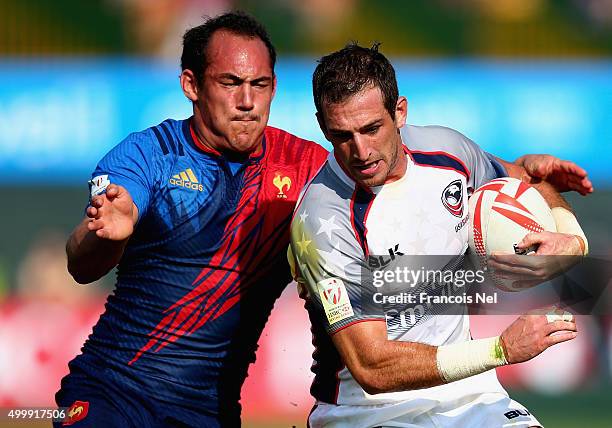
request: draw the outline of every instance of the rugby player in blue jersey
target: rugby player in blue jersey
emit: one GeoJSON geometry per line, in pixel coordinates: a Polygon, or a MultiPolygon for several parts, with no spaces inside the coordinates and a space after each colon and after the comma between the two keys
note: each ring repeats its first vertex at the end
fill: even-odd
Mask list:
{"type": "MultiPolygon", "coordinates": [[[[243,13],[228,13],[209,20],[185,33],[180,83],[185,96],[193,103],[193,116],[186,120],[168,120],[149,129],[129,135],[100,161],[90,180],[91,200],[84,219],[78,224],[67,242],[68,269],[79,283],[93,282],[118,265],[116,289],[108,298],[105,311],[77,357],[69,363],[69,372],[55,398],[59,406],[69,407],[67,420],[55,426],[95,427],[240,426],[240,388],[255,357],[256,344],[276,299],[291,279],[286,257],[291,216],[300,190],[324,162],[328,153],[318,145],[266,125],[277,81],[274,73],[275,51],[263,26],[243,13]]],[[[554,158],[537,156],[526,160],[527,166],[567,184],[569,176],[582,187],[585,180],[554,158]]]]}
{"type": "Polygon", "coordinates": [[[255,357],[256,343],[276,299],[291,279],[285,255],[289,239],[289,223],[299,191],[322,164],[328,152],[322,147],[266,125],[277,80],[274,73],[275,51],[264,28],[247,15],[232,13],[215,18],[185,33],[180,82],[185,95],[193,104],[193,116],[186,120],[168,120],[149,129],[129,135],[100,161],[90,180],[91,202],[84,217],[67,242],[68,269],[79,283],[95,281],[118,265],[116,290],[109,296],[105,311],[78,356],[69,364],[70,374],[64,378],[56,399],[59,406],[70,406],[66,423],[81,426],[192,426],[205,427],[240,425],[240,388],[255,357]]]}

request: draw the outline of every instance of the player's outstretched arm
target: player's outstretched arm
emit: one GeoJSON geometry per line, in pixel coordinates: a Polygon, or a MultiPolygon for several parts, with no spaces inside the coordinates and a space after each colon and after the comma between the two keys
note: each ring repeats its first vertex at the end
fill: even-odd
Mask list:
{"type": "Polygon", "coordinates": [[[547,316],[540,313],[524,315],[515,321],[498,337],[470,341],[436,347],[420,343],[387,340],[386,326],[384,322],[367,321],[354,324],[334,334],[332,339],[343,361],[355,379],[367,393],[373,394],[425,388],[451,382],[482,373],[499,366],[523,362],[531,359],[555,344],[570,340],[576,337],[576,326],[573,318],[558,316],[547,316]]]}
{"type": "Polygon", "coordinates": [[[84,284],[92,282],[100,278],[110,271],[119,261],[138,218],[138,211],[128,191],[123,187],[112,184],[106,189],[106,193],[94,197],[86,212],[86,216],[77,226],[69,237],[66,247],[68,259],[68,270],[77,282],[84,284]]]}
{"type": "Polygon", "coordinates": [[[540,192],[551,208],[560,207],[570,209],[569,205],[552,183],[538,179],[534,180],[533,171],[528,170],[523,166],[508,162],[498,158],[496,159],[503,165],[507,172],[509,177],[517,178],[529,184],[534,187],[540,192]]]}
{"type": "Polygon", "coordinates": [[[522,156],[513,163],[524,168],[531,179],[530,185],[536,183],[540,180],[547,181],[559,192],[575,191],[583,195],[591,194],[594,189],[586,171],[573,162],[560,159],[550,155],[542,154],[532,154],[522,156]]]}

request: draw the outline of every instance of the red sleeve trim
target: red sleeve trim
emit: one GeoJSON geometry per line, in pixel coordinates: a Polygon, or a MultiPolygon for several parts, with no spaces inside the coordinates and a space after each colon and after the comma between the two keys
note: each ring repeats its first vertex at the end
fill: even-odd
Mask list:
{"type": "Polygon", "coordinates": [[[386,322],[386,320],[382,318],[368,318],[366,319],[362,319],[356,320],[329,333],[330,337],[331,336],[348,327],[358,323],[365,322],[379,321],[386,322]]]}

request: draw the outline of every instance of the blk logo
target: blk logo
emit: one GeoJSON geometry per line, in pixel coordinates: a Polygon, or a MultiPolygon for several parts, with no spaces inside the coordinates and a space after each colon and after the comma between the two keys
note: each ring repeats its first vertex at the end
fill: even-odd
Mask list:
{"type": "Polygon", "coordinates": [[[399,244],[397,244],[393,247],[388,249],[389,256],[368,256],[368,263],[370,268],[377,269],[387,266],[390,263],[398,256],[402,256],[405,254],[399,251],[399,244]]]}

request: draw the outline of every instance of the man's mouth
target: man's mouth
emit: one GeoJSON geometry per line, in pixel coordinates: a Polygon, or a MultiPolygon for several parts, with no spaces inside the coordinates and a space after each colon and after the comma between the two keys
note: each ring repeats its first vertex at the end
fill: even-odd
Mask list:
{"type": "Polygon", "coordinates": [[[357,164],[353,164],[353,168],[363,175],[375,175],[378,170],[381,161],[379,160],[376,161],[362,164],[363,163],[357,164]]]}

